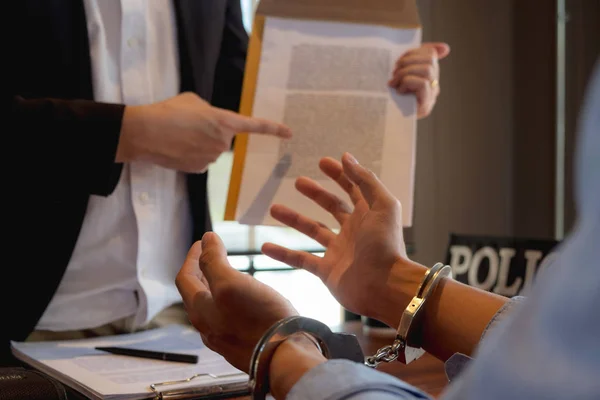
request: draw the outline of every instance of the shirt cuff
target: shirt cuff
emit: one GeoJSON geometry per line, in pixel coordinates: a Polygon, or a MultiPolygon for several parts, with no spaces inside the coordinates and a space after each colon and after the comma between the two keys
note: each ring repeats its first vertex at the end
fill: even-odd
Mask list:
{"type": "MultiPolygon", "coordinates": [[[[526,298],[523,296],[514,296],[500,308],[487,325],[481,336],[480,341],[482,341],[487,334],[496,327],[498,323],[505,319],[512,312],[513,308],[523,301],[526,298]]],[[[444,366],[446,375],[449,381],[451,381],[456,378],[469,362],[472,358],[461,353],[455,353],[446,361],[444,366]]]]}
{"type": "Polygon", "coordinates": [[[379,397],[384,398],[394,398],[399,400],[418,399],[432,399],[427,394],[412,386],[388,374],[374,370],[361,364],[347,360],[334,359],[321,364],[307,372],[294,386],[288,394],[286,400],[336,399],[367,398],[379,397]]]}
{"type": "Polygon", "coordinates": [[[482,334],[480,341],[482,341],[487,334],[489,332],[495,328],[497,324],[503,320],[509,315],[510,315],[514,307],[521,303],[525,298],[524,296],[514,296],[500,308],[487,325],[482,334]]]}

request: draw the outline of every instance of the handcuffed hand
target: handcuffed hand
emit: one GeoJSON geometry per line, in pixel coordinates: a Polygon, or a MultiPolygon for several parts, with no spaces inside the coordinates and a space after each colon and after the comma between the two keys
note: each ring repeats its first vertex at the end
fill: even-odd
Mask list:
{"type": "Polygon", "coordinates": [[[284,318],[298,314],[290,302],[273,289],[250,276],[236,270],[228,263],[226,249],[217,234],[208,231],[201,240],[194,244],[189,251],[186,260],[176,278],[176,285],[181,295],[190,321],[200,333],[204,342],[208,347],[224,356],[232,365],[241,370],[247,372],[254,347],[267,330],[276,322],[284,318]]]}
{"type": "Polygon", "coordinates": [[[338,235],[322,224],[304,216],[283,205],[274,205],[271,209],[272,216],[282,223],[312,238],[325,247],[326,251],[323,257],[290,249],[271,243],[266,243],[262,249],[264,254],[294,267],[305,269],[319,277],[343,306],[352,312],[383,320],[382,310],[401,309],[411,300],[387,295],[392,285],[418,284],[423,275],[423,268],[408,260],[403,237],[402,212],[400,203],[387,189],[372,172],[361,166],[350,154],[346,153],[340,162],[331,158],[323,158],[320,163],[321,170],[344,190],[352,202],[352,207],[335,195],[327,191],[314,180],[302,177],[295,182],[297,190],[327,211],[337,220],[341,228],[338,235]]]}

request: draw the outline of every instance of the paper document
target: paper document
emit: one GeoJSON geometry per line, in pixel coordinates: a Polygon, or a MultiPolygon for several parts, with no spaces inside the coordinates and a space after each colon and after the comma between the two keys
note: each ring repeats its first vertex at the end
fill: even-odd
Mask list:
{"type": "Polygon", "coordinates": [[[177,388],[207,388],[239,383],[238,388],[247,384],[247,375],[233,367],[221,356],[205,347],[198,332],[186,326],[173,325],[168,327],[131,334],[78,340],[47,342],[12,342],[13,352],[17,358],[73,388],[92,399],[143,399],[155,397],[149,385],[169,381],[185,380],[197,376],[188,383],[157,386],[159,390],[171,390],[177,388]],[[116,346],[199,355],[198,364],[190,364],[117,355],[95,350],[95,346],[116,346]],[[212,377],[206,374],[212,374],[218,378],[212,377]]]}
{"type": "Polygon", "coordinates": [[[421,29],[397,28],[363,24],[266,17],[252,111],[253,116],[281,122],[289,126],[294,136],[288,141],[260,135],[250,135],[236,147],[234,165],[230,187],[229,216],[243,224],[258,225],[279,225],[269,214],[269,207],[275,203],[283,204],[333,227],[337,224],[330,215],[295,190],[294,180],[301,176],[313,178],[330,190],[346,199],[346,195],[319,170],[318,164],[321,157],[330,156],[339,160],[344,152],[350,152],[365,166],[372,170],[402,203],[404,224],[412,225],[416,120],[416,101],[414,95],[399,95],[387,86],[398,57],[408,50],[420,46],[421,29]]]}

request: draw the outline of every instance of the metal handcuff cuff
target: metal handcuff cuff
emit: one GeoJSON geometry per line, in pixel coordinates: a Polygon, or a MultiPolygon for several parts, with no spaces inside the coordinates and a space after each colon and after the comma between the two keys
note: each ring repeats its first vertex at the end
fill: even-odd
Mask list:
{"type": "Polygon", "coordinates": [[[438,263],[425,272],[416,294],[403,312],[394,342],[390,345],[380,348],[374,356],[365,357],[355,335],[344,333],[333,333],[327,325],[313,319],[297,316],[289,317],[281,320],[272,326],[257,343],[251,358],[249,376],[249,390],[253,400],[263,400],[270,391],[268,375],[270,362],[278,346],[289,337],[297,333],[303,332],[315,339],[323,355],[328,359],[345,359],[362,363],[375,369],[381,362],[392,362],[396,360],[407,364],[421,357],[425,351],[421,348],[420,335],[414,333],[420,326],[420,311],[427,300],[442,278],[452,277],[450,266],[438,263]]]}

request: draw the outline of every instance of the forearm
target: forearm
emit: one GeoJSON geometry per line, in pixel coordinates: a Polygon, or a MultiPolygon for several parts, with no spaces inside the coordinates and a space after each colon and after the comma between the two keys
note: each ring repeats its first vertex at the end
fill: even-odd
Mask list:
{"type": "MultiPolygon", "coordinates": [[[[450,279],[443,279],[426,302],[422,310],[423,314],[422,325],[419,332],[422,346],[425,350],[444,361],[453,354],[459,352],[470,356],[479,343],[482,333],[492,318],[508,300],[504,297],[468,286],[450,279]]],[[[426,268],[420,264],[404,260],[399,260],[394,268],[383,295],[387,300],[379,318],[389,325],[394,327],[398,326],[402,312],[416,293],[426,268]]]]}
{"type": "MultiPolygon", "coordinates": [[[[504,297],[477,289],[449,279],[442,279],[425,304],[421,328],[419,332],[422,346],[425,350],[440,359],[445,360],[456,352],[471,355],[480,342],[481,336],[490,321],[508,300],[504,297]]],[[[309,340],[298,335],[294,340],[289,340],[280,345],[273,358],[270,369],[271,392],[276,399],[283,399],[292,388],[307,372],[326,361],[314,344],[309,340]]],[[[383,300],[381,310],[373,310],[373,316],[394,327],[398,326],[403,311],[417,291],[426,270],[423,265],[400,259],[394,267],[382,290],[379,294],[383,300]]]]}
{"type": "Polygon", "coordinates": [[[450,279],[444,279],[440,283],[425,306],[422,330],[423,349],[444,361],[455,353],[460,353],[471,356],[479,344],[483,332],[492,318],[509,299],[499,295],[481,290],[450,279]]]}

